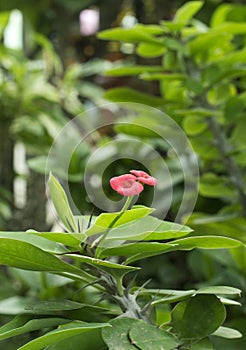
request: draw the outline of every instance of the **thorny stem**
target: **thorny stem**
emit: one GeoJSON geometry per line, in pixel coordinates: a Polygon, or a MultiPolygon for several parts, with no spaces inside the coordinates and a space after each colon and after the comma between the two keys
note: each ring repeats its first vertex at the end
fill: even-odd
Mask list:
{"type": "Polygon", "coordinates": [[[109,278],[111,279],[104,279],[104,286],[105,288],[108,292],[110,296],[120,307],[124,315],[128,317],[142,320],[148,323],[150,322],[147,316],[145,311],[141,310],[140,306],[138,304],[136,299],[137,297],[137,293],[131,294],[128,289],[129,288],[124,288],[121,282],[122,281],[114,281],[116,280],[109,278]],[[119,287],[119,283],[121,283],[120,285],[119,287]],[[114,291],[114,293],[111,292],[114,291]]]}

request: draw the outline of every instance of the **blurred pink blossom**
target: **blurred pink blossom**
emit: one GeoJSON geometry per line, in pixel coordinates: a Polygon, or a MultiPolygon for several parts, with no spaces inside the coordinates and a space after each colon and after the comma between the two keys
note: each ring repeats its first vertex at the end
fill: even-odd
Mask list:
{"type": "Polygon", "coordinates": [[[80,33],[85,36],[93,35],[94,34],[98,32],[99,28],[99,10],[97,9],[88,9],[81,11],[79,16],[80,24],[80,33]]]}

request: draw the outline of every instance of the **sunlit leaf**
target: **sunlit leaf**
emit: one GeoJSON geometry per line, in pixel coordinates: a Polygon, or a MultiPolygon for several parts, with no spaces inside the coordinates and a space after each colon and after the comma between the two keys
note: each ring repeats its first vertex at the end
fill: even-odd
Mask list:
{"type": "Polygon", "coordinates": [[[218,336],[224,338],[230,339],[241,338],[242,336],[242,334],[237,330],[227,327],[220,326],[212,335],[218,336]]]}
{"type": "Polygon", "coordinates": [[[185,24],[189,22],[196,13],[200,10],[204,3],[202,2],[204,1],[188,1],[181,7],[176,11],[173,21],[176,22],[180,22],[185,24]]]}
{"type": "Polygon", "coordinates": [[[154,209],[143,206],[136,206],[131,209],[124,212],[107,213],[103,213],[99,215],[97,219],[95,220],[93,225],[85,232],[87,236],[90,236],[99,233],[101,233],[110,228],[116,227],[121,225],[146,216],[154,211],[154,209]]]}

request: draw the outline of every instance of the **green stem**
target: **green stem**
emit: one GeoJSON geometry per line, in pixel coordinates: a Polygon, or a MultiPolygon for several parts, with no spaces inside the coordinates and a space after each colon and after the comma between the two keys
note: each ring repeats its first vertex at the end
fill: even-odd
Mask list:
{"type": "Polygon", "coordinates": [[[122,281],[122,277],[120,278],[115,278],[117,286],[117,289],[119,296],[123,296],[124,293],[122,281]]]}
{"type": "Polygon", "coordinates": [[[129,207],[132,201],[134,196],[131,196],[127,197],[126,201],[120,212],[125,212],[129,207]]]}
{"type": "Polygon", "coordinates": [[[95,253],[95,257],[99,258],[102,248],[103,245],[110,230],[119,219],[124,212],[128,209],[132,201],[134,196],[130,196],[128,197],[127,197],[126,201],[123,206],[119,214],[111,223],[108,228],[101,237],[95,253]]]}
{"type": "Polygon", "coordinates": [[[41,284],[43,289],[46,290],[48,287],[47,275],[46,272],[41,271],[40,274],[41,280],[41,284]]]}

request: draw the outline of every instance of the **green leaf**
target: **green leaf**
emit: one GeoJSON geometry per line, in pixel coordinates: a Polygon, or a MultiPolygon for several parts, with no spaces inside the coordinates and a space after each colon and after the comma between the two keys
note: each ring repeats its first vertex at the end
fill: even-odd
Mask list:
{"type": "Polygon", "coordinates": [[[207,124],[203,117],[198,116],[194,116],[190,115],[191,116],[187,116],[184,120],[183,125],[185,132],[189,135],[198,135],[200,134],[207,129],[207,124]]]}
{"type": "Polygon", "coordinates": [[[236,22],[244,22],[246,14],[246,9],[244,5],[236,4],[230,4],[222,3],[220,6],[216,7],[216,8],[212,15],[210,25],[211,23],[211,27],[215,27],[220,25],[225,22],[226,22],[230,19],[232,19],[236,22]]]}
{"type": "Polygon", "coordinates": [[[209,338],[205,338],[197,342],[195,342],[191,345],[190,350],[214,350],[213,344],[212,343],[209,338]]]}
{"type": "Polygon", "coordinates": [[[212,335],[213,335],[229,339],[234,339],[243,337],[242,336],[242,334],[237,330],[227,327],[220,326],[212,335]]]}
{"type": "Polygon", "coordinates": [[[56,179],[52,174],[50,174],[48,183],[49,187],[50,195],[58,215],[60,219],[69,232],[76,232],[77,230],[75,222],[72,211],[71,211],[65,191],[56,179]]]}
{"type": "Polygon", "coordinates": [[[163,55],[166,50],[165,46],[163,44],[163,47],[158,44],[158,45],[151,43],[140,43],[137,48],[137,54],[142,57],[149,58],[158,57],[162,55],[163,55]]]}
{"type": "Polygon", "coordinates": [[[59,328],[31,341],[17,349],[20,350],[40,350],[51,344],[53,344],[82,333],[86,332],[100,328],[109,327],[110,325],[106,323],[86,323],[79,321],[75,321],[77,322],[72,322],[65,325],[59,327],[59,328]]]}
{"type": "Polygon", "coordinates": [[[235,193],[235,191],[232,185],[230,185],[228,178],[224,176],[218,176],[214,173],[206,173],[201,177],[199,187],[199,193],[203,196],[213,198],[221,198],[226,197],[233,198],[235,193]]]}
{"type": "Polygon", "coordinates": [[[160,21],[160,23],[163,27],[165,31],[175,31],[173,32],[180,31],[185,25],[185,23],[181,22],[177,23],[179,22],[167,21],[169,20],[162,20],[164,21],[160,21]]]}
{"type": "MultiPolygon", "coordinates": [[[[200,294],[213,294],[218,296],[223,295],[227,295],[227,294],[231,295],[240,294],[241,292],[239,289],[227,286],[209,286],[211,287],[206,287],[196,290],[186,290],[182,291],[178,290],[160,289],[161,290],[151,289],[144,289],[140,291],[140,295],[151,295],[155,297],[155,300],[150,304],[153,305],[157,305],[163,303],[170,303],[175,302],[186,299],[189,297],[194,296],[200,294]]],[[[224,303],[223,297],[219,299],[224,303]]],[[[234,303],[234,299],[232,302],[234,303]]]]}
{"type": "Polygon", "coordinates": [[[243,246],[242,242],[237,240],[226,237],[212,236],[200,236],[196,237],[190,237],[177,240],[170,241],[169,243],[147,242],[140,242],[129,244],[123,244],[119,246],[109,248],[105,248],[101,251],[100,258],[111,256],[120,256],[129,257],[126,261],[127,264],[145,258],[173,251],[186,250],[191,250],[196,248],[203,249],[217,249],[234,248],[238,247],[243,246]]]}
{"type": "Polygon", "coordinates": [[[26,305],[31,301],[32,303],[33,301],[34,300],[26,297],[17,296],[14,296],[7,298],[0,301],[0,314],[5,315],[16,315],[21,314],[28,313],[25,309],[26,305]]]}
{"type": "MultiPolygon", "coordinates": [[[[143,31],[143,26],[142,26],[137,25],[132,28],[128,29],[122,28],[117,28],[109,29],[102,31],[98,34],[98,38],[100,39],[109,40],[117,40],[132,43],[140,43],[138,42],[153,43],[162,46],[162,42],[158,39],[152,36],[144,30],[143,31]]],[[[159,30],[163,31],[162,30],[161,27],[159,30]]]]}
{"type": "Polygon", "coordinates": [[[239,247],[244,245],[239,241],[238,240],[226,237],[214,236],[196,236],[198,237],[193,236],[195,237],[190,237],[172,241],[171,243],[175,245],[176,246],[172,249],[179,250],[188,250],[196,248],[205,249],[219,249],[234,248],[239,247]]]}
{"type": "Polygon", "coordinates": [[[204,3],[203,1],[188,1],[181,7],[177,10],[175,15],[173,19],[174,22],[180,22],[186,24],[194,17],[196,13],[200,10],[204,3]]]}
{"type": "Polygon", "coordinates": [[[45,315],[51,317],[52,314],[54,317],[63,316],[69,318],[70,311],[77,310],[83,310],[84,313],[92,312],[101,314],[108,313],[109,309],[93,305],[75,302],[68,300],[62,300],[42,301],[38,302],[38,301],[32,298],[23,297],[19,296],[14,296],[0,301],[0,314],[7,315],[32,314],[32,318],[36,318],[38,314],[40,316],[45,315]]]}
{"type": "Polygon", "coordinates": [[[129,335],[132,343],[142,350],[173,350],[177,348],[178,342],[174,336],[168,332],[146,323],[141,322],[141,323],[133,325],[130,330],[129,335]]]}
{"type": "Polygon", "coordinates": [[[229,66],[235,64],[235,65],[244,64],[245,60],[246,50],[244,47],[244,49],[236,51],[231,52],[225,55],[222,56],[224,57],[217,57],[219,58],[212,60],[215,62],[224,66],[229,66]]]}
{"type": "Polygon", "coordinates": [[[26,310],[35,314],[40,314],[40,315],[49,313],[50,314],[57,313],[63,311],[65,311],[76,310],[84,307],[84,304],[68,300],[53,300],[51,301],[44,301],[29,303],[28,302],[25,308],[25,310],[26,310]]]}
{"type": "MultiPolygon", "coordinates": [[[[120,133],[128,135],[132,135],[143,138],[159,138],[160,136],[155,132],[155,128],[154,130],[150,124],[148,127],[144,125],[140,125],[133,120],[131,122],[127,123],[118,123],[114,128],[118,134],[119,133],[120,133]]],[[[139,121],[141,124],[141,119],[144,123],[144,118],[139,117],[139,121]]]]}
{"type": "Polygon", "coordinates": [[[18,315],[12,320],[0,328],[0,340],[6,339],[15,336],[25,333],[31,332],[36,330],[48,328],[60,325],[68,322],[69,320],[62,318],[53,318],[49,317],[41,318],[34,318],[33,320],[33,316],[25,315],[18,315]]]}
{"type": "Polygon", "coordinates": [[[242,306],[242,305],[241,303],[234,300],[222,297],[220,297],[220,301],[225,305],[231,305],[238,306],[242,306]]]}
{"type": "Polygon", "coordinates": [[[167,221],[163,221],[151,216],[145,217],[117,227],[110,230],[107,236],[106,240],[143,240],[147,241],[162,240],[182,237],[187,235],[193,230],[186,226],[167,221]]]}
{"type": "Polygon", "coordinates": [[[12,239],[2,238],[0,241],[0,263],[5,265],[15,267],[26,270],[42,271],[46,271],[54,273],[68,273],[74,274],[81,277],[86,277],[86,282],[88,277],[89,281],[94,280],[93,278],[81,270],[73,266],[66,263],[49,253],[40,249],[40,248],[34,246],[29,243],[16,240],[12,239]]]}
{"type": "Polygon", "coordinates": [[[160,304],[172,303],[176,303],[178,301],[184,300],[190,297],[195,295],[196,291],[194,290],[183,291],[171,290],[159,290],[161,291],[155,290],[155,294],[153,289],[149,291],[156,299],[150,304],[153,306],[160,304]],[[164,295],[164,297],[161,297],[159,300],[158,297],[161,296],[164,295]]]}
{"type": "Polygon", "coordinates": [[[200,35],[193,38],[187,45],[192,55],[199,55],[205,51],[210,50],[214,47],[219,47],[223,44],[228,40],[228,42],[231,38],[231,34],[227,33],[220,34],[212,31],[208,31],[210,32],[200,34],[200,35]]]}
{"type": "Polygon", "coordinates": [[[136,243],[119,245],[115,247],[102,249],[100,256],[101,258],[105,257],[114,256],[118,256],[129,257],[126,261],[126,263],[128,263],[139,260],[149,257],[162,254],[163,253],[171,251],[175,248],[175,245],[166,243],[144,242],[138,242],[136,243]]]}
{"type": "Polygon", "coordinates": [[[8,232],[4,232],[0,231],[0,238],[5,238],[12,239],[29,243],[35,246],[40,248],[45,251],[52,253],[58,254],[59,253],[63,253],[67,251],[67,249],[61,245],[51,242],[44,237],[40,236],[42,235],[38,233],[35,231],[31,231],[31,230],[27,232],[12,232],[14,231],[8,232]]]}
{"type": "Polygon", "coordinates": [[[8,23],[10,14],[10,11],[1,11],[0,16],[0,38],[2,39],[3,34],[6,27],[8,23]]]}
{"type": "Polygon", "coordinates": [[[239,117],[243,115],[242,114],[244,110],[246,102],[245,100],[241,98],[241,94],[238,94],[238,95],[231,98],[226,102],[225,109],[225,117],[228,121],[232,121],[231,120],[239,117]]]}
{"type": "Polygon", "coordinates": [[[114,68],[107,70],[104,74],[104,75],[109,76],[127,76],[136,75],[147,72],[157,72],[162,71],[163,68],[160,66],[150,66],[146,65],[140,66],[141,65],[129,66],[125,65],[123,66],[114,68]]]}
{"type": "Polygon", "coordinates": [[[131,344],[129,337],[129,332],[132,326],[136,324],[137,325],[141,325],[142,321],[134,319],[126,318],[120,318],[109,321],[112,326],[112,328],[103,328],[102,331],[102,335],[103,339],[109,348],[111,350],[136,350],[135,346],[131,344]]]}
{"type": "MultiPolygon", "coordinates": [[[[86,236],[84,233],[73,233],[55,232],[33,232],[33,234],[37,236],[46,238],[48,240],[58,242],[71,247],[75,247],[75,248],[79,246],[81,242],[82,242],[85,240],[86,236]]],[[[63,253],[64,252],[68,250],[63,249],[63,253]]]]}
{"type": "Polygon", "coordinates": [[[185,76],[183,74],[177,73],[178,74],[172,73],[144,73],[140,75],[140,79],[150,81],[155,80],[168,81],[166,82],[173,80],[183,80],[185,76]]]}
{"type": "Polygon", "coordinates": [[[104,97],[105,98],[114,102],[131,102],[140,103],[155,107],[159,107],[164,105],[164,101],[162,98],[153,96],[145,93],[139,92],[138,91],[131,88],[121,87],[117,87],[119,88],[114,88],[110,89],[105,92],[104,97]]]}
{"type": "Polygon", "coordinates": [[[98,217],[95,221],[92,227],[88,229],[85,233],[88,236],[103,232],[110,228],[116,227],[118,226],[148,215],[154,211],[154,209],[143,206],[136,206],[131,209],[124,212],[104,213],[100,214],[98,217]]]}
{"type": "Polygon", "coordinates": [[[203,92],[204,88],[201,82],[193,78],[187,78],[184,82],[184,83],[188,90],[197,95],[199,95],[203,92]]]}
{"type": "Polygon", "coordinates": [[[245,34],[246,32],[246,24],[244,23],[238,23],[234,21],[228,21],[223,23],[211,29],[211,31],[218,34],[221,33],[228,33],[236,35],[241,34],[245,34]]]}
{"type": "Polygon", "coordinates": [[[95,267],[108,273],[116,277],[116,278],[120,278],[122,277],[129,272],[134,271],[140,269],[137,267],[135,267],[123,265],[104,260],[99,259],[86,256],[79,255],[73,254],[66,254],[66,256],[76,260],[82,263],[85,263],[95,267]]]}
{"type": "Polygon", "coordinates": [[[178,333],[181,338],[189,339],[196,338],[202,338],[208,336],[221,326],[225,319],[226,315],[225,307],[215,295],[196,295],[185,302],[181,302],[176,305],[172,312],[172,322],[174,331],[178,333]]]}
{"type": "Polygon", "coordinates": [[[49,346],[44,350],[106,350],[106,348],[105,344],[102,339],[101,333],[101,329],[94,329],[76,336],[70,337],[59,342],[55,344],[49,346]]]}
{"type": "Polygon", "coordinates": [[[207,287],[201,288],[196,291],[196,294],[208,294],[225,295],[239,295],[241,294],[241,290],[237,288],[226,286],[211,286],[207,287]]]}

